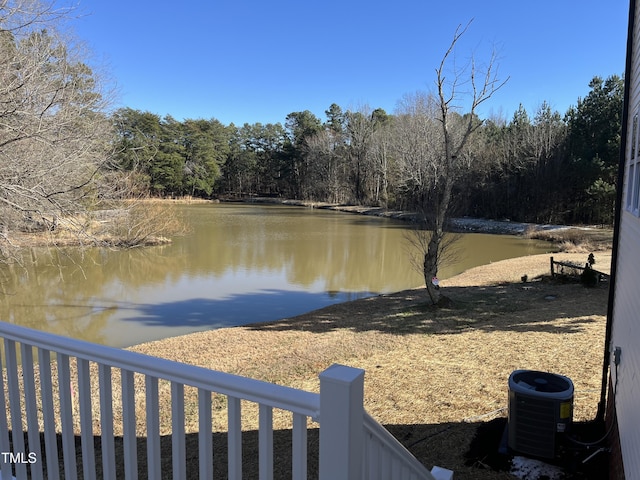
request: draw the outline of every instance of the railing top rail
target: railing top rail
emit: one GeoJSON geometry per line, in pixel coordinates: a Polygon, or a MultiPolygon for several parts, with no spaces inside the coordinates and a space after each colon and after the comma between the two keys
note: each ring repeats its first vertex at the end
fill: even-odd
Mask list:
{"type": "Polygon", "coordinates": [[[314,419],[319,417],[320,402],[318,394],[262,381],[182,363],[76,339],[69,338],[0,321],[0,336],[25,344],[106,365],[207,390],[306,415],[314,419]]]}

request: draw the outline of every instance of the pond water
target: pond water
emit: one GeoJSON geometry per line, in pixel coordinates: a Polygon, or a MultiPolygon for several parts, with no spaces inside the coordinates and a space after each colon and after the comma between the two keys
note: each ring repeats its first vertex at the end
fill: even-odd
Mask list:
{"type": "MultiPolygon", "coordinates": [[[[34,266],[6,270],[0,296],[0,320],[112,346],[122,347],[197,331],[271,320],[296,315],[331,304],[376,294],[392,292],[423,285],[422,277],[411,267],[407,234],[411,226],[400,221],[322,210],[270,205],[223,204],[177,205],[179,215],[190,227],[189,234],[174,238],[170,245],[119,251],[110,249],[68,250],[33,249],[34,266]]],[[[504,235],[464,234],[457,244],[457,259],[439,272],[442,279],[475,266],[512,257],[547,252],[549,244],[504,235]]]]}

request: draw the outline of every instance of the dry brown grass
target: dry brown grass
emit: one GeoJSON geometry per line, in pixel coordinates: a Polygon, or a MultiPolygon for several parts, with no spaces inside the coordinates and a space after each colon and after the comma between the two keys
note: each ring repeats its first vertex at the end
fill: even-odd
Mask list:
{"type": "MultiPolygon", "coordinates": [[[[317,374],[334,362],[365,369],[365,408],[391,430],[421,460],[429,467],[435,464],[455,470],[457,479],[498,478],[496,473],[465,465],[464,455],[479,423],[505,413],[508,377],[513,370],[522,368],[548,371],[570,376],[576,385],[575,420],[584,421],[594,418],[599,399],[600,375],[603,350],[607,288],[586,289],[578,284],[556,284],[536,277],[549,272],[549,256],[541,255],[505,261],[477,268],[442,283],[453,304],[449,309],[432,309],[423,290],[413,290],[336,305],[290,319],[270,323],[199,333],[138,346],[133,350],[313,391],[318,389],[317,374]],[[521,283],[523,274],[536,281],[521,283]]],[[[582,254],[556,255],[562,261],[585,262],[582,254]]],[[[600,268],[609,263],[608,253],[595,256],[600,268]]],[[[252,432],[257,428],[257,418],[249,418],[244,428],[252,432]]],[[[290,428],[288,424],[277,422],[276,428],[290,428]]]]}
{"type": "Polygon", "coordinates": [[[139,200],[134,202],[122,202],[114,205],[112,209],[93,212],[89,215],[71,217],[60,219],[55,229],[32,232],[11,232],[10,241],[12,245],[23,253],[30,247],[64,247],[103,246],[123,248],[163,244],[171,241],[169,237],[185,234],[188,228],[178,216],[170,203],[139,200]]]}
{"type": "Polygon", "coordinates": [[[567,253],[587,253],[607,251],[611,249],[613,237],[613,232],[612,228],[574,227],[548,230],[544,230],[536,227],[532,227],[525,232],[524,236],[528,238],[548,241],[557,245],[560,251],[567,253]]]}

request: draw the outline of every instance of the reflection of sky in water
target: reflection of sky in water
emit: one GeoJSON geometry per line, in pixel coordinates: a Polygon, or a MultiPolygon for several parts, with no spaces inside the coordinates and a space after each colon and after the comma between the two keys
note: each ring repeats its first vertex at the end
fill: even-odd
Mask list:
{"type": "Polygon", "coordinates": [[[251,323],[268,321],[297,315],[332,304],[369,296],[370,292],[326,292],[320,280],[306,287],[297,287],[288,283],[285,271],[275,272],[261,272],[259,277],[241,269],[216,277],[199,277],[183,276],[176,281],[167,282],[162,285],[145,286],[135,290],[127,290],[123,285],[112,285],[104,290],[105,296],[95,301],[103,307],[116,306],[105,332],[111,345],[125,346],[191,332],[251,323]]]}

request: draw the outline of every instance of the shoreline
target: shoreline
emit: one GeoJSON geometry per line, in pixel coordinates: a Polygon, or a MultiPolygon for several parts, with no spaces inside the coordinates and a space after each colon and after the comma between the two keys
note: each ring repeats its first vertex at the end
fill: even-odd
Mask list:
{"type": "MultiPolygon", "coordinates": [[[[523,289],[532,288],[546,276],[550,274],[549,257],[553,256],[556,260],[581,265],[586,259],[584,253],[580,252],[551,254],[545,253],[511,258],[470,268],[454,276],[440,281],[442,289],[469,288],[479,288],[511,284],[521,284],[523,289]],[[529,280],[523,282],[522,277],[525,273],[529,280]]],[[[424,285],[416,287],[389,293],[374,295],[329,305],[290,317],[284,317],[274,320],[224,327],[144,342],[124,348],[133,349],[149,344],[158,344],[179,337],[197,336],[209,332],[237,329],[249,329],[265,327],[283,322],[295,323],[296,319],[312,316],[322,317],[323,312],[359,304],[374,302],[378,298],[386,298],[404,296],[415,298],[424,296],[425,302],[427,298],[424,285]]],[[[606,275],[610,275],[611,250],[599,251],[597,256],[599,272],[606,275]]]]}
{"type": "MultiPolygon", "coordinates": [[[[412,222],[417,217],[414,212],[399,210],[391,210],[380,207],[372,207],[336,204],[331,203],[266,197],[254,197],[238,200],[238,203],[245,203],[272,204],[304,207],[314,209],[320,209],[399,220],[412,222]]],[[[478,233],[509,234],[516,235],[523,234],[529,230],[562,230],[576,227],[565,225],[537,224],[522,222],[513,222],[509,220],[497,220],[467,217],[458,217],[450,220],[456,233],[478,233]]],[[[232,203],[235,201],[221,201],[232,203]]]]}
{"type": "MultiPolygon", "coordinates": [[[[540,224],[468,217],[456,217],[451,220],[452,233],[477,233],[525,236],[547,241],[561,245],[566,238],[574,244],[582,241],[578,237],[597,238],[598,250],[602,250],[601,244],[611,243],[612,229],[593,226],[583,226],[540,224]]],[[[176,205],[233,203],[248,204],[268,204],[318,209],[411,222],[415,220],[416,214],[409,211],[386,209],[382,207],[371,207],[268,197],[249,197],[242,199],[165,199],[153,198],[141,200],[142,203],[176,205]]],[[[12,245],[19,249],[26,249],[35,247],[54,248],[79,247],[101,247],[132,248],[127,243],[108,236],[103,238],[99,234],[94,237],[78,236],[72,233],[50,232],[13,232],[12,245]]],[[[152,236],[134,247],[144,247],[170,243],[171,239],[164,236],[161,231],[161,236],[152,236]]]]}
{"type": "MultiPolygon", "coordinates": [[[[500,235],[512,235],[545,241],[555,245],[559,251],[570,253],[586,253],[606,251],[611,248],[613,240],[613,227],[597,226],[540,224],[468,217],[459,217],[451,219],[451,232],[463,234],[470,233],[478,233],[500,235]]],[[[380,207],[369,207],[277,198],[267,197],[254,197],[237,200],[220,200],[216,202],[252,204],[267,204],[293,206],[315,209],[321,209],[353,214],[385,218],[407,222],[415,221],[415,213],[399,210],[390,210],[380,207]]]]}

